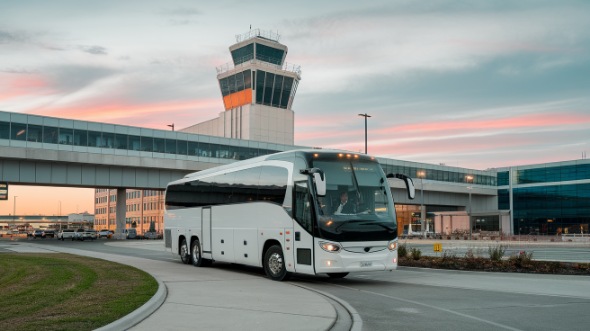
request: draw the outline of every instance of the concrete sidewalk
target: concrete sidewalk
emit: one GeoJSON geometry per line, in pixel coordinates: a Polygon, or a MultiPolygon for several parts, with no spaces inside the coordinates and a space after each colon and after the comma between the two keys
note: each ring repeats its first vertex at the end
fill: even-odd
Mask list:
{"type": "MultiPolygon", "coordinates": [[[[60,252],[92,257],[129,265],[145,271],[152,275],[158,280],[160,287],[157,294],[146,304],[127,316],[101,329],[102,330],[120,330],[124,329],[139,330],[276,330],[332,330],[338,318],[337,308],[332,304],[335,298],[329,298],[321,294],[287,282],[277,282],[261,277],[221,270],[214,267],[208,268],[197,268],[179,263],[153,260],[61,247],[56,245],[46,246],[23,241],[14,242],[0,241],[0,249],[4,251],[25,252],[60,252]]],[[[154,242],[112,242],[117,246],[131,245],[135,248],[154,249],[154,242]]],[[[356,323],[351,329],[360,329],[362,323],[355,319],[356,323]]]]}

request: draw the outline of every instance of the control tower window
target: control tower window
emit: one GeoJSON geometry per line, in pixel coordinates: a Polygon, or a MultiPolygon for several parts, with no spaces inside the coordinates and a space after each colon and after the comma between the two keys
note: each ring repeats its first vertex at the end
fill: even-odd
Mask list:
{"type": "Polygon", "coordinates": [[[234,65],[236,65],[252,60],[254,56],[254,49],[253,44],[248,44],[231,52],[234,63],[234,65]]]}
{"type": "Polygon", "coordinates": [[[222,96],[226,96],[232,93],[239,92],[245,89],[251,88],[251,70],[246,70],[235,74],[219,80],[221,92],[222,92],[222,96]]]}
{"type": "Polygon", "coordinates": [[[284,51],[282,50],[270,47],[256,43],[256,59],[266,62],[278,65],[282,65],[282,60],[284,55],[284,51]]]}
{"type": "Polygon", "coordinates": [[[289,107],[289,102],[294,96],[296,86],[296,82],[293,78],[265,72],[261,70],[256,70],[256,103],[286,109],[289,107]]]}

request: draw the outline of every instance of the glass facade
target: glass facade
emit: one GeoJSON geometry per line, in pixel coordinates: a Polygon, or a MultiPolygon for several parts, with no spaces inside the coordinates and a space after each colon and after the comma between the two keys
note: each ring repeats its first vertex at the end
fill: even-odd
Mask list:
{"type": "Polygon", "coordinates": [[[474,173],[465,169],[465,171],[461,171],[461,169],[451,170],[427,169],[416,164],[415,166],[409,165],[406,166],[402,165],[395,165],[386,164],[382,166],[386,174],[393,173],[403,174],[412,178],[417,178],[419,172],[424,174],[424,179],[436,181],[458,183],[472,184],[492,186],[496,186],[497,181],[496,176],[492,174],[486,175],[474,173]]]}
{"type": "MultiPolygon", "coordinates": [[[[28,142],[85,147],[90,147],[106,149],[148,152],[188,156],[240,160],[275,153],[282,150],[274,149],[219,144],[200,141],[154,137],[150,135],[136,135],[67,128],[52,126],[22,123],[18,122],[0,121],[0,139],[28,142]]],[[[149,130],[153,132],[158,130],[149,130]]]]}
{"type": "Polygon", "coordinates": [[[589,179],[590,177],[590,164],[576,164],[576,165],[541,167],[543,168],[522,169],[517,171],[517,176],[518,184],[545,183],[554,182],[558,182],[578,180],[589,179]]]}
{"type": "Polygon", "coordinates": [[[509,172],[507,171],[497,172],[497,185],[500,186],[505,186],[509,185],[509,172]]]}
{"type": "MultiPolygon", "coordinates": [[[[569,234],[588,234],[590,221],[590,162],[581,162],[574,164],[569,163],[561,165],[553,164],[542,167],[534,166],[528,167],[517,167],[513,169],[514,176],[512,186],[514,234],[552,235],[569,234]]],[[[506,188],[498,188],[498,210],[510,210],[510,190],[506,188]]],[[[498,184],[502,186],[509,186],[509,172],[501,170],[498,174],[498,184]]]]}

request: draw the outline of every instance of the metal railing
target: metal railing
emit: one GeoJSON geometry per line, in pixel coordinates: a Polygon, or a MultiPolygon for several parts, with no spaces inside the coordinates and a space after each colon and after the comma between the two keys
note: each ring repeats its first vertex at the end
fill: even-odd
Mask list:
{"type": "Polygon", "coordinates": [[[233,63],[229,62],[217,67],[216,66],[216,70],[218,75],[226,72],[231,71],[238,69],[241,69],[246,66],[251,64],[254,65],[254,64],[265,67],[282,70],[295,73],[300,77],[302,72],[300,67],[302,66],[286,62],[282,66],[255,59],[251,59],[251,60],[235,65],[233,63]]]}
{"type": "Polygon", "coordinates": [[[259,37],[274,41],[279,42],[280,38],[280,34],[271,31],[267,31],[258,29],[252,29],[247,32],[242,34],[236,35],[236,42],[238,43],[242,41],[250,39],[255,37],[259,37]]]}

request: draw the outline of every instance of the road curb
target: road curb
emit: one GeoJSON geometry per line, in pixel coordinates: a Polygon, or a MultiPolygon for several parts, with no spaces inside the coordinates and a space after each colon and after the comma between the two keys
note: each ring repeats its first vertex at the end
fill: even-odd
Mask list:
{"type": "MultiPolygon", "coordinates": [[[[346,309],[351,318],[352,322],[350,329],[350,331],[362,331],[363,322],[361,317],[359,313],[347,302],[331,294],[315,289],[299,284],[295,284],[291,283],[292,285],[311,291],[328,298],[331,300],[336,302],[342,306],[346,309]]],[[[332,326],[337,322],[335,320],[332,326]]],[[[336,312],[339,310],[335,308],[336,312]]]]}
{"type": "Polygon", "coordinates": [[[155,278],[158,283],[158,291],[146,303],[132,312],[113,322],[97,329],[97,331],[117,331],[130,329],[148,317],[158,309],[164,303],[168,293],[166,285],[154,276],[150,274],[151,276],[155,278]]]}

